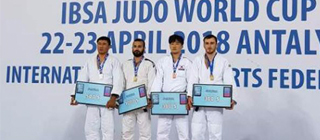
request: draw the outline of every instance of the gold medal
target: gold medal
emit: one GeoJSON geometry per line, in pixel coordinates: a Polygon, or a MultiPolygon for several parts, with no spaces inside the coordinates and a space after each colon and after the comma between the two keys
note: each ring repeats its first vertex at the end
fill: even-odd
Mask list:
{"type": "Polygon", "coordinates": [[[210,75],[210,80],[213,81],[214,80],[214,76],[212,75],[210,75]]]}
{"type": "Polygon", "coordinates": [[[172,77],[175,79],[176,77],[176,73],[173,73],[172,77]]]}
{"type": "Polygon", "coordinates": [[[141,63],[144,58],[144,56],[142,56],[142,57],[138,63],[135,62],[135,59],[131,59],[133,60],[134,71],[134,75],[133,82],[137,82],[137,80],[138,70],[141,63]]]}

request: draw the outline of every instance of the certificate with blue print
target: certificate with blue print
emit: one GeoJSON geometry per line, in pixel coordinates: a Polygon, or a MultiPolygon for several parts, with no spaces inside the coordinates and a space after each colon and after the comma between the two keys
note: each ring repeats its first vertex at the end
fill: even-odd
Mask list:
{"type": "Polygon", "coordinates": [[[153,115],[188,115],[188,110],[186,109],[187,101],[187,94],[183,92],[152,92],[151,95],[152,106],[151,113],[153,115]]]}
{"type": "Polygon", "coordinates": [[[208,84],[194,84],[193,87],[193,106],[198,107],[212,107],[223,108],[227,108],[231,107],[232,97],[232,85],[228,85],[208,84]]]}
{"type": "Polygon", "coordinates": [[[120,96],[120,97],[118,100],[119,106],[118,110],[119,114],[123,114],[134,110],[142,108],[147,106],[147,95],[145,87],[145,85],[141,85],[139,86],[125,90],[120,96]]]}
{"type": "Polygon", "coordinates": [[[99,83],[95,83],[78,81],[76,84],[75,96],[75,100],[80,104],[94,105],[101,106],[106,106],[106,105],[109,100],[111,96],[112,85],[103,84],[99,83]]]}

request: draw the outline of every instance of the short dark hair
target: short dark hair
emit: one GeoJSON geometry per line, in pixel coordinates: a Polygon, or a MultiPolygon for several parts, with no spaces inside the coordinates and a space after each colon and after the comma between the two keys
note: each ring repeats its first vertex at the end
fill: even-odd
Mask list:
{"type": "Polygon", "coordinates": [[[205,36],[203,40],[203,42],[207,39],[214,38],[217,43],[217,37],[211,34],[206,36],[205,36]]]}
{"type": "Polygon", "coordinates": [[[102,36],[98,38],[97,41],[98,43],[100,40],[104,40],[107,41],[109,45],[111,45],[111,41],[109,37],[103,36],[102,36]]]}
{"type": "Polygon", "coordinates": [[[170,44],[176,41],[180,42],[183,46],[184,42],[184,40],[181,36],[174,34],[170,36],[169,39],[169,44],[170,44]]]}
{"type": "Polygon", "coordinates": [[[142,42],[143,44],[144,49],[145,47],[145,41],[142,39],[138,38],[134,40],[134,42],[138,41],[136,42],[142,42]]]}

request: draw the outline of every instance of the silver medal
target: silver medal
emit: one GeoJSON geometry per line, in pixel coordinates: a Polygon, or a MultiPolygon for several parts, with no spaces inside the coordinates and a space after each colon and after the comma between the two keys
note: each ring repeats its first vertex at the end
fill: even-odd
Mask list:
{"type": "Polygon", "coordinates": [[[99,79],[103,79],[104,75],[103,77],[103,74],[99,74],[99,79]]]}

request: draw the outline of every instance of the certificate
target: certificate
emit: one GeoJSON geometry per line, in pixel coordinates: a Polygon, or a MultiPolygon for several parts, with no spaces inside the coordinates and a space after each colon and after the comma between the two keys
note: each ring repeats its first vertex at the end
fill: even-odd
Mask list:
{"type": "Polygon", "coordinates": [[[232,95],[232,85],[226,85],[208,84],[194,84],[193,87],[193,106],[198,107],[210,107],[227,108],[231,107],[232,95]]]}
{"type": "Polygon", "coordinates": [[[152,106],[151,113],[153,115],[188,115],[188,112],[186,108],[187,101],[187,97],[186,93],[180,92],[153,92],[152,94],[151,92],[151,97],[153,108],[152,106]]]}
{"type": "Polygon", "coordinates": [[[75,96],[75,100],[80,104],[95,105],[102,106],[106,106],[106,105],[109,100],[111,96],[112,85],[103,84],[99,83],[95,83],[78,81],[76,85],[75,96]]]}
{"type": "Polygon", "coordinates": [[[119,105],[119,109],[118,107],[119,114],[123,114],[134,110],[139,109],[143,107],[147,106],[147,95],[145,87],[145,85],[141,85],[139,86],[125,90],[121,95],[118,101],[119,105]]]}

